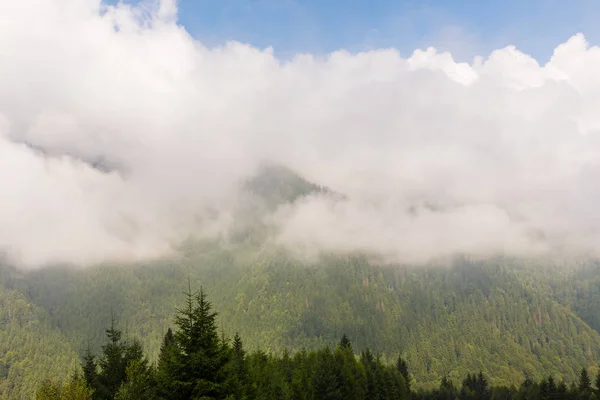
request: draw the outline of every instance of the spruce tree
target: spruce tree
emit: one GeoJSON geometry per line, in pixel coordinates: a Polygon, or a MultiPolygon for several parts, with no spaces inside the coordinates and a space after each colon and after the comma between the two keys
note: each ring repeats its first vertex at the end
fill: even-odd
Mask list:
{"type": "Polygon", "coordinates": [[[216,319],[217,313],[213,312],[211,303],[206,300],[206,295],[201,288],[200,293],[192,293],[190,289],[185,293],[186,299],[185,308],[178,310],[175,320],[178,330],[173,337],[179,349],[177,353],[180,372],[175,383],[177,393],[185,398],[221,399],[226,397],[227,391],[225,384],[227,380],[226,367],[228,360],[226,348],[219,337],[216,325],[216,319]]]}
{"type": "Polygon", "coordinates": [[[233,339],[232,354],[232,373],[231,392],[233,393],[235,400],[241,400],[249,398],[250,380],[250,373],[248,363],[246,359],[246,353],[243,347],[243,343],[237,331],[233,339]]]}
{"type": "Polygon", "coordinates": [[[105,331],[109,342],[102,346],[102,355],[99,360],[100,372],[98,376],[98,394],[100,399],[113,399],[120,386],[126,380],[126,362],[125,355],[126,347],[122,340],[121,331],[116,328],[115,318],[113,317],[111,323],[111,327],[105,331]]]}
{"type": "Polygon", "coordinates": [[[176,392],[181,385],[179,380],[182,375],[182,370],[180,362],[182,358],[178,348],[171,328],[169,328],[163,339],[160,351],[156,370],[157,392],[161,398],[170,399],[177,399],[184,398],[182,394],[176,392]]]}
{"type": "Polygon", "coordinates": [[[350,341],[346,335],[347,334],[343,334],[338,346],[342,349],[346,349],[350,351],[351,352],[353,352],[352,346],[350,341]]]}
{"type": "Polygon", "coordinates": [[[88,387],[94,392],[93,396],[95,399],[98,398],[98,374],[97,370],[96,357],[91,351],[89,343],[85,354],[82,358],[81,366],[83,373],[83,379],[88,387]]]}
{"type": "Polygon", "coordinates": [[[411,389],[410,381],[410,377],[408,369],[408,366],[405,360],[400,356],[399,356],[397,361],[396,364],[396,368],[402,375],[405,381],[405,384],[407,392],[410,393],[411,389]]]}
{"type": "Polygon", "coordinates": [[[581,371],[580,375],[579,384],[578,388],[581,393],[589,393],[591,389],[591,380],[588,372],[586,368],[584,366],[581,371]]]}
{"type": "Polygon", "coordinates": [[[315,371],[313,378],[314,395],[315,399],[334,400],[344,400],[340,384],[342,380],[333,355],[330,349],[327,346],[326,348],[317,352],[315,371]]]}

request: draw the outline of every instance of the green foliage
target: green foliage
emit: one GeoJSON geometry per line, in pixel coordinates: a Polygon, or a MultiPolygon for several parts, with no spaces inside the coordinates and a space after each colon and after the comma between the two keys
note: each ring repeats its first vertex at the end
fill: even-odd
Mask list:
{"type": "Polygon", "coordinates": [[[405,360],[400,356],[399,356],[397,361],[396,364],[396,368],[400,373],[403,376],[407,390],[410,391],[411,388],[410,383],[411,379],[408,370],[408,366],[405,360]]]}
{"type": "Polygon", "coordinates": [[[581,371],[579,381],[579,385],[578,387],[580,392],[585,393],[587,393],[591,391],[591,379],[588,372],[586,368],[584,366],[581,371]]]}
{"type": "Polygon", "coordinates": [[[152,371],[144,360],[140,361],[136,359],[129,362],[126,369],[126,380],[122,382],[115,396],[115,400],[151,400],[156,398],[156,382],[152,371]]]}
{"type": "Polygon", "coordinates": [[[591,379],[586,368],[581,369],[579,385],[572,384],[569,389],[563,381],[557,384],[552,375],[537,383],[527,377],[519,388],[504,386],[491,386],[485,374],[481,371],[477,374],[467,374],[459,390],[448,376],[443,376],[437,389],[412,392],[407,388],[409,364],[400,356],[394,364],[387,364],[367,347],[358,359],[352,351],[352,345],[345,333],[334,351],[327,346],[315,351],[300,350],[291,356],[286,350],[280,357],[257,349],[247,357],[241,337],[236,332],[232,344],[223,336],[217,336],[216,316],[204,292],[194,293],[189,290],[185,295],[185,306],[177,311],[175,319],[176,331],[166,330],[156,372],[149,366],[141,344],[137,341],[121,342],[121,332],[115,327],[114,318],[107,332],[107,343],[102,346],[101,367],[97,373],[94,355],[88,351],[82,360],[83,378],[77,373],[66,385],[44,380],[36,392],[36,399],[92,399],[92,394],[98,399],[133,400],[187,399],[218,400],[258,399],[263,400],[367,400],[439,399],[482,400],[520,399],[537,400],[564,399],[592,400],[597,397],[591,386],[591,379]],[[108,392],[95,392],[85,381],[95,382],[97,377],[100,389],[108,387],[107,382],[117,386],[115,394],[108,392]],[[123,362],[126,366],[125,376],[115,380],[123,362]],[[106,377],[115,377],[113,382],[106,377]]]}
{"type": "Polygon", "coordinates": [[[69,370],[77,364],[77,354],[73,349],[72,345],[62,333],[51,325],[42,309],[34,305],[28,300],[26,295],[17,290],[0,287],[0,399],[27,399],[31,397],[39,383],[49,376],[60,380],[66,378],[69,370]]]}
{"type": "Polygon", "coordinates": [[[219,337],[215,321],[217,314],[211,311],[212,306],[206,299],[205,294],[201,289],[199,293],[186,292],[185,308],[179,309],[174,321],[178,329],[174,336],[177,351],[174,352],[176,366],[179,376],[172,383],[173,399],[179,398],[184,399],[194,398],[203,399],[216,399],[225,398],[226,389],[225,384],[226,380],[225,367],[228,362],[228,355],[227,348],[219,337]]]}
{"type": "Polygon", "coordinates": [[[35,394],[35,400],[92,400],[93,391],[86,385],[85,380],[77,375],[76,375],[65,384],[48,379],[44,380],[35,394]]]}
{"type": "MultiPolygon", "coordinates": [[[[210,289],[213,303],[220,311],[220,326],[226,332],[239,332],[249,353],[262,347],[280,355],[286,350],[335,348],[344,333],[351,337],[353,351],[359,353],[367,347],[381,356],[384,363],[396,362],[398,353],[411,368],[408,384],[418,388],[437,388],[443,376],[458,383],[471,371],[483,371],[495,386],[517,386],[528,376],[537,382],[552,375],[559,381],[577,381],[582,366],[592,369],[600,357],[600,335],[591,326],[597,313],[594,294],[600,286],[600,267],[594,264],[577,265],[573,267],[526,264],[521,261],[502,259],[474,262],[462,259],[447,267],[413,268],[402,266],[375,266],[362,257],[325,257],[316,265],[300,263],[287,255],[265,247],[259,254],[253,244],[228,247],[213,243],[191,243],[183,249],[182,258],[135,266],[100,266],[84,270],[49,268],[23,274],[6,267],[0,269],[0,296],[10,307],[0,308],[0,313],[8,323],[0,327],[0,398],[20,398],[30,396],[39,382],[64,365],[75,365],[78,353],[90,346],[91,351],[101,355],[105,327],[110,325],[113,311],[124,322],[129,336],[138,338],[148,352],[148,361],[157,363],[156,378],[159,382],[172,381],[160,365],[183,362],[174,351],[160,351],[186,279],[210,289]]],[[[306,377],[297,372],[296,380],[306,382],[306,377]]],[[[123,365],[118,376],[127,376],[123,365]]]]}

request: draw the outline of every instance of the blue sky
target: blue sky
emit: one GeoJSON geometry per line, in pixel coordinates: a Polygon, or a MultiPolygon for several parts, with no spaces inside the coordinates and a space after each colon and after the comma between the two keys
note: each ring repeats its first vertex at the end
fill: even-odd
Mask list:
{"type": "Polygon", "coordinates": [[[547,60],[555,46],[578,32],[583,32],[592,44],[600,43],[600,0],[395,0],[179,0],[179,20],[193,36],[210,45],[217,45],[232,39],[263,47],[273,46],[278,57],[288,58],[299,52],[322,54],[342,48],[355,51],[384,47],[396,47],[405,55],[415,49],[432,45],[440,49],[452,51],[457,59],[470,61],[475,54],[488,54],[491,50],[512,44],[543,62],[547,60]]]}

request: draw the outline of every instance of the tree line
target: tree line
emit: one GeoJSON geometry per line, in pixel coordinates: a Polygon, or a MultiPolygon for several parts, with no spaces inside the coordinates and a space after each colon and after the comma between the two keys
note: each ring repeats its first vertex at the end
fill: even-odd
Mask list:
{"type": "Polygon", "coordinates": [[[334,349],[327,347],[314,351],[301,350],[294,353],[285,352],[281,355],[270,354],[261,349],[248,354],[238,333],[231,339],[217,329],[216,315],[202,288],[199,292],[186,291],[183,307],[177,310],[173,330],[169,328],[164,336],[158,360],[151,364],[139,340],[126,340],[113,320],[106,332],[106,342],[97,356],[88,349],[82,358],[80,367],[66,383],[47,379],[36,390],[36,400],[158,400],[216,399],[231,400],[255,399],[266,400],[337,400],[446,399],[450,400],[543,399],[600,399],[600,371],[593,380],[587,369],[582,368],[578,383],[556,382],[551,376],[537,383],[528,378],[518,387],[492,387],[483,373],[468,374],[459,386],[444,376],[437,390],[414,390],[407,362],[400,355],[394,364],[388,364],[367,348],[357,356],[345,334],[334,349]]]}

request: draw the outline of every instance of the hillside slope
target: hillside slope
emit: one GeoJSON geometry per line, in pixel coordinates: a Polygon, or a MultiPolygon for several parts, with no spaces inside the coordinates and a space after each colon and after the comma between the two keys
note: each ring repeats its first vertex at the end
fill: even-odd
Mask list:
{"type": "Polygon", "coordinates": [[[44,312],[29,302],[23,293],[5,288],[0,288],[0,399],[25,399],[30,398],[33,388],[43,379],[50,376],[58,378],[64,377],[73,370],[76,365],[78,358],[73,346],[58,329],[52,328],[44,316],[44,312]]]}
{"type": "MultiPolygon", "coordinates": [[[[495,378],[495,384],[517,384],[527,376],[538,378],[552,374],[558,378],[574,380],[581,365],[595,366],[600,358],[600,335],[580,318],[573,309],[561,303],[546,285],[535,286],[519,277],[523,267],[498,260],[481,263],[461,261],[449,268],[425,269],[377,267],[359,258],[331,258],[316,266],[299,265],[281,255],[271,254],[265,259],[250,260],[246,252],[219,249],[213,245],[179,260],[144,266],[105,266],[88,270],[46,269],[17,279],[31,301],[51,316],[53,328],[62,331],[71,345],[70,352],[84,348],[89,339],[98,348],[103,339],[101,335],[113,312],[118,316],[122,327],[129,336],[141,337],[152,355],[157,353],[162,334],[171,323],[172,312],[178,304],[189,277],[193,286],[204,286],[220,315],[220,324],[227,333],[232,334],[232,326],[238,326],[249,347],[278,351],[333,344],[346,332],[358,350],[368,346],[391,359],[401,352],[408,361],[415,379],[423,386],[433,386],[445,373],[458,380],[470,371],[482,370],[495,378]]],[[[544,270],[530,269],[529,274],[545,274],[544,270]]]]}

